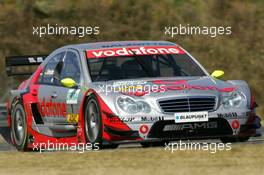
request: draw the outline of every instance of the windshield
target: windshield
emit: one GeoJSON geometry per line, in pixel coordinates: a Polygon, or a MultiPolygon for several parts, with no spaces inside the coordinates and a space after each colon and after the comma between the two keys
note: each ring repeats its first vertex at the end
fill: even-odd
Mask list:
{"type": "Polygon", "coordinates": [[[122,56],[108,57],[91,59],[87,59],[89,69],[92,81],[107,81],[111,80],[132,79],[146,78],[161,77],[168,77],[191,76],[205,76],[204,71],[186,54],[161,54],[157,55],[140,55],[122,56]]]}

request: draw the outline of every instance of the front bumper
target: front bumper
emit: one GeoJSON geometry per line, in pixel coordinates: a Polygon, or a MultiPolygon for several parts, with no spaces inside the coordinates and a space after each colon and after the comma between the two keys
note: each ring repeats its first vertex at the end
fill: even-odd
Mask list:
{"type": "Polygon", "coordinates": [[[143,142],[146,141],[162,141],[160,140],[169,141],[183,139],[207,139],[211,138],[232,137],[250,137],[256,135],[256,130],[261,126],[259,117],[247,110],[241,111],[227,111],[221,112],[219,111],[209,112],[209,120],[206,122],[178,123],[175,123],[174,116],[173,114],[169,115],[161,114],[149,116],[127,116],[117,117],[120,119],[119,121],[128,126],[131,130],[129,131],[124,131],[116,129],[109,127],[105,127],[104,131],[111,136],[115,137],[114,141],[125,141],[129,142],[134,141],[138,142],[139,141],[143,142]]]}

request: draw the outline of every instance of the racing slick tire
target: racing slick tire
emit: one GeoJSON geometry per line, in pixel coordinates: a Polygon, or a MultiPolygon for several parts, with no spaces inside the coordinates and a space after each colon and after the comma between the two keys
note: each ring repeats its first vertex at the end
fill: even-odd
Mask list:
{"type": "Polygon", "coordinates": [[[245,142],[249,140],[249,137],[240,137],[236,138],[228,137],[224,137],[219,139],[224,143],[230,143],[241,142],[245,142]]]}
{"type": "Polygon", "coordinates": [[[87,102],[85,108],[84,118],[85,118],[84,122],[84,126],[86,141],[92,144],[92,146],[94,149],[99,148],[99,149],[108,148],[117,148],[118,146],[118,144],[103,145],[102,143],[103,127],[102,117],[100,107],[97,99],[94,94],[92,94],[88,97],[87,102]]]}
{"type": "Polygon", "coordinates": [[[28,141],[27,122],[26,115],[23,106],[19,103],[17,103],[12,111],[11,116],[11,138],[14,145],[19,151],[26,151],[27,149],[28,141]]]}

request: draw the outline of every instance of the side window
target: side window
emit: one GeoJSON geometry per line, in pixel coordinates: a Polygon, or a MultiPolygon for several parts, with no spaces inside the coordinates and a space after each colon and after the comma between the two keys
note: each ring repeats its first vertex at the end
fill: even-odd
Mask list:
{"type": "Polygon", "coordinates": [[[42,74],[41,75],[42,78],[41,78],[40,82],[44,84],[57,84],[58,80],[57,82],[56,75],[56,70],[61,60],[65,54],[65,52],[61,52],[63,53],[60,53],[51,58],[48,62],[43,70],[42,74]]]}
{"type": "Polygon", "coordinates": [[[80,67],[78,59],[78,55],[73,52],[69,51],[66,54],[66,56],[63,61],[63,65],[60,74],[60,80],[64,79],[65,78],[70,78],[74,80],[75,80],[76,83],[79,83],[80,81],[81,74],[80,67]]]}

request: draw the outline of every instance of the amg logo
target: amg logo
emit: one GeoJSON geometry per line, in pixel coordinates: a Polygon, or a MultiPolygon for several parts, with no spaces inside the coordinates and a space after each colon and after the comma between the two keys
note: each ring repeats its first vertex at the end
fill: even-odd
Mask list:
{"type": "Polygon", "coordinates": [[[163,131],[178,131],[187,130],[204,129],[213,129],[217,128],[217,122],[205,122],[201,123],[188,123],[182,124],[166,125],[163,129],[163,131]]]}
{"type": "Polygon", "coordinates": [[[28,59],[29,63],[42,63],[43,62],[43,58],[41,57],[33,58],[35,57],[29,57],[28,59]]]}

